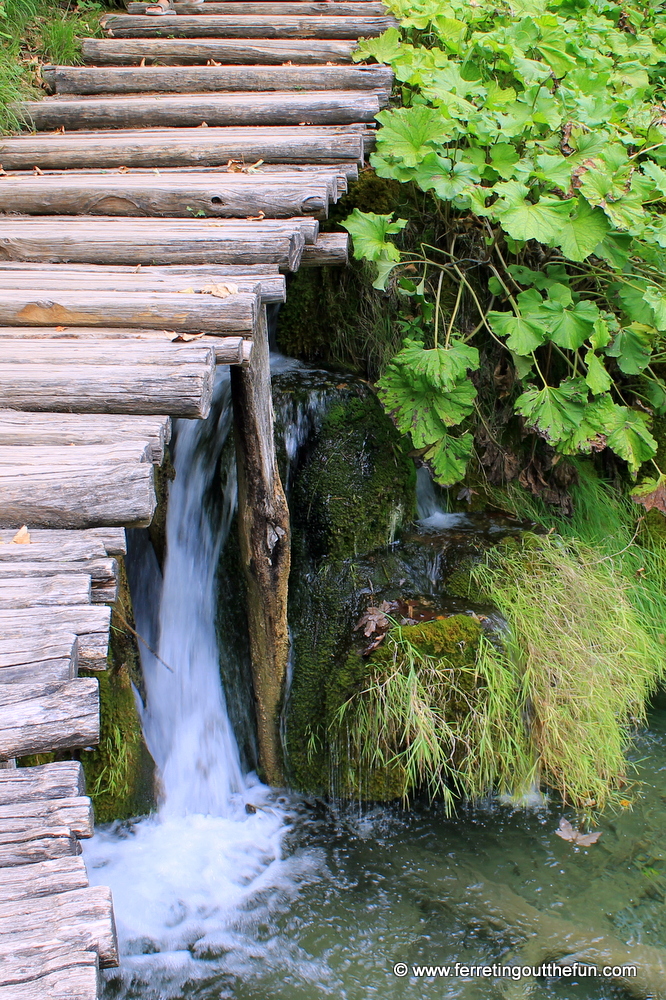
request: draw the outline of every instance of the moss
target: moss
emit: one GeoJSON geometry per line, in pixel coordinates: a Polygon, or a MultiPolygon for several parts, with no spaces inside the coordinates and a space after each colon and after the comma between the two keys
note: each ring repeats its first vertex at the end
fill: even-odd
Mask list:
{"type": "Polygon", "coordinates": [[[333,224],[343,220],[357,208],[364,212],[373,212],[377,214],[389,214],[395,211],[404,197],[403,186],[398,181],[379,177],[372,168],[366,168],[360,172],[357,180],[350,182],[348,190],[330,211],[328,220],[322,226],[323,230],[331,228],[333,224]]]}
{"type": "Polygon", "coordinates": [[[399,436],[374,396],[368,392],[361,394],[355,391],[331,407],[325,418],[317,441],[297,479],[294,489],[294,505],[298,511],[295,528],[306,534],[310,553],[315,559],[327,554],[334,559],[342,559],[371,551],[392,541],[398,527],[413,517],[415,500],[415,469],[399,436]]]}

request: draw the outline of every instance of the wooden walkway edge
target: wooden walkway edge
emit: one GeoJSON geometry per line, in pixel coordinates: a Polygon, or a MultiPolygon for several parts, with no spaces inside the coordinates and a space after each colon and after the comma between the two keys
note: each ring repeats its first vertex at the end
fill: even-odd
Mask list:
{"type": "Polygon", "coordinates": [[[286,585],[289,569],[289,516],[274,454],[266,308],[285,299],[285,274],[304,266],[345,265],[348,235],[318,231],[373,147],[373,118],[388,102],[394,77],[388,67],[352,64],[357,38],[380,33],[396,23],[376,0],[159,2],[128,2],[128,12],[105,17],[106,38],[83,41],[84,67],[43,67],[48,97],[15,108],[36,131],[0,139],[0,852],[0,1000],[95,1000],[100,994],[100,970],[119,963],[110,891],[89,885],[79,840],[93,835],[93,814],[78,761],[16,768],[15,758],[55,750],[84,750],[100,740],[98,680],[78,673],[106,669],[112,606],[116,600],[126,527],[149,525],[157,505],[156,476],[169,444],[172,417],[205,418],[210,408],[216,365],[230,365],[239,478],[241,547],[249,593],[248,614],[261,761],[267,781],[281,781],[276,712],[287,666],[286,585]]]}

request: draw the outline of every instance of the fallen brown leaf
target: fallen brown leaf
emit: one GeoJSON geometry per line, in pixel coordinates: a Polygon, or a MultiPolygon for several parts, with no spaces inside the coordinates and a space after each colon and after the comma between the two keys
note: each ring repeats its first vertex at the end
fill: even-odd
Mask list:
{"type": "Polygon", "coordinates": [[[13,536],[12,542],[16,544],[31,544],[31,537],[26,525],[23,525],[18,531],[14,537],[13,536]]]}
{"type": "Polygon", "coordinates": [[[565,818],[561,818],[558,829],[554,832],[562,839],[572,843],[577,846],[590,846],[596,843],[602,835],[602,830],[587,834],[582,833],[574,828],[565,818]]]}

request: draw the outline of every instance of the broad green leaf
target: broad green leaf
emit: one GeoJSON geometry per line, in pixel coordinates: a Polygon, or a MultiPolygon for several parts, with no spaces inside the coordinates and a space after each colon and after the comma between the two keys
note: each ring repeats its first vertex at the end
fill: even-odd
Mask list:
{"type": "Polygon", "coordinates": [[[657,451],[657,444],[648,427],[648,415],[633,409],[623,406],[615,406],[614,418],[611,423],[607,437],[607,444],[614,452],[627,462],[630,471],[635,474],[642,464],[654,456],[657,451]]]}
{"type": "Polygon", "coordinates": [[[521,240],[533,239],[546,244],[557,243],[563,226],[569,219],[573,201],[569,199],[564,201],[547,197],[543,198],[536,204],[526,201],[527,187],[516,182],[510,181],[502,186],[504,197],[493,207],[494,213],[504,228],[514,239],[521,240]]]}
{"type": "Polygon", "coordinates": [[[521,316],[517,316],[512,312],[506,312],[490,311],[487,316],[488,320],[494,331],[500,337],[507,337],[506,345],[510,351],[517,355],[524,356],[531,355],[533,351],[544,343],[545,331],[542,324],[521,316]]]}
{"type": "Polygon", "coordinates": [[[547,386],[541,389],[530,388],[519,397],[515,405],[516,410],[525,417],[527,425],[555,446],[561,439],[571,433],[581,422],[585,408],[585,403],[581,398],[580,388],[564,384],[558,388],[547,386]]]}
{"type": "Polygon", "coordinates": [[[599,316],[598,308],[592,301],[582,300],[568,307],[562,302],[550,297],[548,301],[544,302],[543,307],[550,315],[549,332],[551,340],[559,346],[569,350],[577,350],[593,332],[594,325],[599,316]]]}
{"type": "Polygon", "coordinates": [[[644,387],[645,393],[655,413],[659,416],[666,414],[666,384],[661,380],[650,380],[644,387]]]}
{"type": "Polygon", "coordinates": [[[424,457],[432,467],[435,481],[446,487],[454,485],[463,479],[473,450],[473,435],[468,432],[458,437],[448,435],[444,436],[425,453],[424,457]]]}
{"type": "Polygon", "coordinates": [[[650,285],[646,290],[643,296],[644,300],[653,310],[655,327],[660,331],[666,331],[666,293],[655,285],[650,285]]]}
{"type": "Polygon", "coordinates": [[[650,328],[638,323],[633,323],[629,326],[620,329],[612,343],[605,352],[608,356],[616,358],[618,366],[623,373],[629,375],[639,374],[647,367],[651,358],[651,345],[650,328]]]}
{"type": "Polygon", "coordinates": [[[354,51],[352,58],[356,62],[371,56],[375,58],[377,62],[390,64],[394,60],[399,57],[405,47],[399,29],[393,27],[388,29],[379,36],[374,38],[366,38],[361,40],[358,48],[354,51]]]}
{"type": "Polygon", "coordinates": [[[386,239],[387,236],[400,232],[407,224],[407,220],[403,219],[393,220],[393,215],[380,215],[368,212],[364,213],[357,208],[340,224],[351,234],[353,241],[355,259],[400,261],[400,252],[394,244],[386,239]]]}
{"type": "Polygon", "coordinates": [[[585,362],[587,366],[587,373],[585,377],[585,381],[594,395],[597,395],[608,391],[612,385],[612,379],[604,367],[603,363],[593,351],[589,350],[585,356],[585,362]]]}
{"type": "Polygon", "coordinates": [[[602,209],[591,207],[584,198],[579,196],[574,213],[562,226],[556,241],[565,256],[571,260],[582,261],[592,254],[611,229],[611,225],[602,209]]]}
{"type": "Polygon", "coordinates": [[[475,388],[468,378],[460,381],[451,388],[434,395],[433,406],[439,418],[448,428],[460,423],[472,413],[477,393],[475,388]]]}
{"type": "Polygon", "coordinates": [[[477,349],[458,341],[453,343],[447,348],[441,347],[426,349],[417,341],[407,340],[404,347],[394,359],[392,363],[401,365],[418,375],[423,377],[434,386],[441,389],[450,389],[469,369],[476,370],[479,366],[479,355],[477,349]]]}
{"type": "Polygon", "coordinates": [[[411,107],[381,112],[376,118],[384,127],[378,132],[377,150],[380,155],[402,161],[406,167],[416,167],[427,154],[450,140],[455,135],[455,124],[442,110],[428,107],[424,105],[416,105],[411,107]]]}
{"type": "Polygon", "coordinates": [[[490,147],[490,157],[493,168],[499,173],[502,178],[507,179],[512,177],[515,165],[520,159],[519,155],[515,148],[512,144],[499,142],[490,147]]]}
{"type": "Polygon", "coordinates": [[[641,164],[642,172],[653,182],[659,193],[666,196],[666,170],[659,166],[652,160],[647,160],[641,164]]]}

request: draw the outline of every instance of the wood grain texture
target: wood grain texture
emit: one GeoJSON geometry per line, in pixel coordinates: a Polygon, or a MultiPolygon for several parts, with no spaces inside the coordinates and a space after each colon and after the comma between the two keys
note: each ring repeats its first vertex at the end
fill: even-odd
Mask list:
{"type": "MultiPolygon", "coordinates": [[[[125,555],[127,550],[125,533],[124,528],[102,527],[97,527],[84,530],[73,531],[56,529],[31,529],[30,534],[31,543],[50,545],[68,545],[71,541],[97,543],[102,545],[107,555],[125,555]]],[[[14,544],[13,539],[16,532],[11,529],[0,529],[0,544],[14,544]]]]}
{"type": "Polygon", "coordinates": [[[354,66],[339,64],[335,65],[269,65],[173,66],[169,67],[149,66],[126,68],[50,66],[42,67],[41,74],[50,91],[59,95],[127,94],[144,92],[171,93],[222,91],[284,91],[381,90],[390,89],[393,84],[393,72],[389,67],[377,64],[354,66]]]}
{"type": "Polygon", "coordinates": [[[349,238],[347,234],[334,232],[321,234],[314,245],[304,247],[300,267],[321,266],[346,266],[349,258],[349,238]]]}
{"type": "Polygon", "coordinates": [[[79,662],[82,667],[95,670],[106,670],[107,660],[111,609],[103,605],[81,605],[74,607],[67,607],[7,610],[0,610],[0,633],[5,640],[22,639],[26,636],[34,636],[36,643],[54,638],[60,638],[66,633],[75,633],[78,637],[79,662]]]}
{"type": "Polygon", "coordinates": [[[54,859],[37,863],[33,865],[15,866],[8,868],[0,868],[0,898],[6,902],[27,898],[33,898],[88,887],[88,877],[82,856],[74,856],[54,859]]]}
{"type": "Polygon", "coordinates": [[[52,218],[10,217],[0,218],[0,259],[43,262],[52,262],[141,264],[246,264],[261,263],[278,264],[282,270],[297,269],[306,241],[308,219],[248,221],[227,220],[133,219],[130,224],[108,217],[89,218],[64,216],[52,218]]]}
{"type": "MultiPolygon", "coordinates": [[[[52,859],[79,855],[81,851],[80,843],[74,834],[65,827],[47,826],[40,826],[28,831],[23,828],[16,830],[0,830],[0,868],[32,864],[52,859]]],[[[0,943],[3,938],[0,932],[0,943]]]]}
{"type": "MultiPolygon", "coordinates": [[[[212,331],[226,334],[251,335],[256,322],[259,299],[255,294],[231,294],[221,297],[210,294],[180,294],[176,291],[127,291],[122,294],[91,288],[81,291],[74,289],[41,289],[37,286],[30,290],[0,288],[0,325],[45,326],[58,325],[95,327],[132,326],[190,332],[212,331]]],[[[187,357],[183,351],[173,354],[174,359],[187,357]]],[[[165,345],[164,359],[168,358],[168,349],[165,345]]]]}
{"type": "Polygon", "coordinates": [[[372,121],[391,96],[385,91],[329,90],[306,93],[277,91],[264,93],[247,92],[172,94],[114,97],[69,97],[48,98],[38,103],[24,102],[12,106],[13,110],[39,131],[63,128],[67,130],[115,128],[165,127],[234,126],[268,126],[341,124],[372,121]]]}
{"type": "Polygon", "coordinates": [[[8,771],[0,771],[0,805],[35,801],[43,799],[74,798],[84,795],[85,783],[82,765],[77,761],[63,761],[8,771]]]}
{"type": "MultiPolygon", "coordinates": [[[[102,415],[48,414],[0,410],[0,442],[5,445],[87,445],[116,443],[121,440],[145,440],[148,447],[150,460],[158,466],[163,462],[166,445],[171,438],[171,418],[164,416],[125,416],[117,414],[102,415]]],[[[106,548],[100,539],[84,537],[58,541],[52,544],[32,542],[30,546],[12,546],[14,553],[0,544],[0,561],[22,559],[31,561],[59,559],[73,561],[89,560],[106,556],[106,548]]],[[[98,332],[95,328],[92,333],[95,337],[98,332]]],[[[27,330],[20,328],[25,336],[27,330]]]]}
{"type": "MultiPolygon", "coordinates": [[[[47,340],[59,340],[69,343],[78,341],[97,343],[101,340],[116,342],[116,349],[121,350],[126,341],[159,344],[176,341],[178,335],[174,332],[132,328],[39,327],[0,327],[0,346],[5,339],[24,339],[32,341],[47,340]]],[[[251,364],[252,352],[252,341],[241,337],[227,337],[214,335],[196,336],[196,345],[213,349],[217,364],[246,365],[251,364]]],[[[56,415],[50,412],[49,418],[56,415]]]]}
{"type": "MultiPolygon", "coordinates": [[[[0,804],[0,829],[9,821],[25,822],[27,826],[33,826],[37,823],[53,824],[69,828],[80,839],[91,838],[94,833],[94,819],[91,799],[85,796],[67,798],[36,800],[29,802],[0,804]]],[[[0,876],[0,893],[4,882],[0,876]]]]}
{"type": "Polygon", "coordinates": [[[91,602],[91,585],[89,576],[82,574],[66,575],[59,574],[46,577],[0,577],[0,609],[10,609],[43,606],[56,606],[77,605],[91,602]]]}
{"type": "MultiPolygon", "coordinates": [[[[44,527],[57,525],[63,528],[82,528],[99,524],[137,526],[147,526],[152,519],[156,504],[153,480],[153,465],[149,463],[118,463],[79,464],[63,467],[59,465],[28,466],[0,465],[0,525],[5,526],[19,522],[44,527]]],[[[0,365],[0,387],[3,378],[0,365]]]]}
{"type": "Polygon", "coordinates": [[[0,957],[10,955],[18,946],[23,951],[30,939],[41,942],[45,939],[67,943],[72,950],[80,949],[94,951],[98,953],[101,967],[112,967],[118,965],[118,947],[113,915],[110,889],[100,886],[94,886],[48,896],[14,902],[0,903],[0,957]]]}
{"type": "MultiPolygon", "coordinates": [[[[0,186],[0,211],[39,215],[153,216],[190,218],[197,217],[245,218],[263,215],[267,218],[290,218],[298,215],[327,216],[329,204],[338,200],[338,184],[316,175],[278,176],[273,174],[163,175],[62,174],[57,176],[46,175],[37,177],[10,176],[0,186]]],[[[146,327],[150,323],[136,320],[146,327]]]]}
{"type": "MultiPolygon", "coordinates": [[[[366,1],[360,2],[339,2],[311,3],[288,0],[284,2],[241,2],[237,0],[218,2],[210,2],[203,3],[174,2],[173,7],[178,15],[207,16],[215,15],[263,17],[304,16],[324,15],[328,17],[334,16],[353,17],[380,17],[388,14],[385,4],[366,1]]],[[[127,4],[127,12],[132,15],[144,14],[147,3],[131,2],[127,4]]]]}
{"type": "Polygon", "coordinates": [[[230,159],[252,164],[258,160],[280,164],[335,163],[341,161],[363,161],[366,132],[372,139],[372,133],[364,125],[328,126],[212,127],[206,128],[118,129],[104,133],[84,131],[52,135],[0,136],[0,160],[5,170],[30,169],[35,165],[43,169],[86,167],[100,168],[141,166],[152,168],[225,165],[230,159]]]}
{"type": "MultiPolygon", "coordinates": [[[[77,678],[60,684],[46,686],[41,694],[37,694],[33,685],[23,683],[0,687],[0,758],[5,759],[51,751],[91,746],[99,742],[99,704],[98,683],[96,678],[77,678]],[[5,696],[10,699],[2,704],[5,696]]],[[[0,830],[8,828],[6,823],[0,825],[0,830]]]]}
{"type": "Polygon", "coordinates": [[[54,945],[50,943],[38,948],[34,947],[28,955],[17,954],[4,958],[0,980],[0,996],[7,1000],[97,1000],[101,987],[98,969],[98,958],[94,952],[81,949],[73,950],[64,943],[54,945]]]}
{"type": "Polygon", "coordinates": [[[266,17],[234,15],[207,15],[191,16],[183,15],[171,18],[159,18],[138,15],[110,14],[104,18],[102,24],[110,38],[160,37],[203,38],[207,37],[228,38],[265,38],[344,39],[356,40],[361,37],[374,37],[380,35],[389,28],[399,26],[399,22],[389,16],[372,17],[294,16],[266,17]]]}
{"type": "Polygon", "coordinates": [[[165,64],[204,64],[210,59],[226,64],[282,64],[288,62],[299,64],[317,64],[350,62],[357,44],[356,40],[312,39],[257,39],[253,38],[219,39],[205,38],[189,39],[152,38],[148,39],[85,39],[81,42],[84,62],[99,65],[117,65],[138,64],[144,59],[165,64]]]}
{"type": "Polygon", "coordinates": [[[11,682],[14,678],[29,674],[59,681],[70,680],[78,674],[78,638],[64,629],[61,636],[44,639],[33,635],[29,635],[9,640],[0,638],[0,684],[11,682]]]}
{"type": "MultiPolygon", "coordinates": [[[[0,445],[0,465],[31,466],[41,466],[45,464],[83,465],[124,462],[142,462],[151,461],[151,449],[147,441],[122,440],[104,444],[62,445],[41,446],[36,444],[20,445],[0,445]]],[[[9,348],[17,342],[7,341],[9,360],[19,363],[30,358],[22,358],[16,349],[9,348]]],[[[61,363],[66,365],[73,362],[67,360],[67,354],[48,357],[44,360],[55,365],[61,363]]],[[[26,347],[33,349],[33,343],[28,341],[26,347]]],[[[74,363],[80,363],[77,358],[74,363]]]]}

